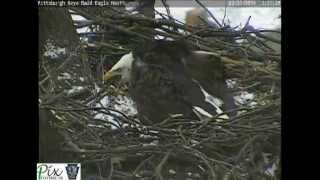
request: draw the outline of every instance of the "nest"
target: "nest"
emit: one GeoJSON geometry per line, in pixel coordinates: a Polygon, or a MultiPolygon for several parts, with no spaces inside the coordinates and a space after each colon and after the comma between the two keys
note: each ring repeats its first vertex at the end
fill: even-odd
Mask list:
{"type": "Polygon", "coordinates": [[[80,34],[83,38],[90,33],[99,39],[91,45],[85,42],[80,42],[78,46],[66,54],[63,60],[53,60],[46,56],[41,56],[39,76],[39,109],[44,110],[52,114],[54,118],[50,119],[50,127],[56,129],[63,138],[59,151],[66,156],[72,154],[71,161],[76,162],[81,162],[83,166],[83,174],[93,174],[109,179],[245,179],[278,179],[280,174],[272,176],[267,173],[268,166],[276,166],[277,173],[280,173],[280,167],[281,93],[281,55],[270,44],[279,45],[280,39],[267,36],[266,32],[278,33],[271,31],[258,31],[232,30],[225,28],[217,29],[189,27],[178,21],[161,14],[162,18],[157,20],[138,15],[130,15],[124,10],[94,11],[78,8],[73,8],[69,12],[83,16],[91,21],[76,22],[77,28],[86,26],[99,27],[97,30],[80,34]],[[238,115],[228,120],[222,120],[217,117],[202,121],[190,119],[183,119],[176,115],[172,115],[160,123],[151,125],[143,125],[136,117],[134,113],[124,112],[115,107],[120,104],[115,99],[127,96],[126,85],[116,82],[103,84],[101,79],[104,71],[111,67],[123,54],[127,53],[136,46],[137,42],[152,41],[151,34],[174,39],[185,39],[187,43],[201,50],[210,51],[221,58],[228,78],[236,82],[233,86],[234,93],[246,91],[254,94],[254,104],[247,102],[230,111],[237,111],[238,115]],[[98,167],[99,173],[95,172],[92,167],[98,167]]]}

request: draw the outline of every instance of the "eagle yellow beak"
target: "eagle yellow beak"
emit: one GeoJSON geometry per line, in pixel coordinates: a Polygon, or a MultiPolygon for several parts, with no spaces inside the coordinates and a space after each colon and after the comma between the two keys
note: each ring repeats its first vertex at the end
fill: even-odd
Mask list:
{"type": "Polygon", "coordinates": [[[103,77],[103,80],[104,82],[109,80],[114,77],[118,75],[122,75],[120,73],[116,71],[111,71],[111,70],[107,72],[106,72],[103,77]]]}

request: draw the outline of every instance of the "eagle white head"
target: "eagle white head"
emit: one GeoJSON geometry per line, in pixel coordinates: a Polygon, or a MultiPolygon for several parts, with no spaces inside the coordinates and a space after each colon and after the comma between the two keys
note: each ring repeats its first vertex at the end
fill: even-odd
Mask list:
{"type": "Polygon", "coordinates": [[[214,21],[209,18],[209,14],[203,9],[199,8],[195,8],[195,9],[190,10],[186,12],[185,20],[186,24],[186,25],[191,26],[197,27],[201,26],[205,26],[209,25],[209,27],[216,29],[220,27],[214,22],[214,21]]]}
{"type": "Polygon", "coordinates": [[[109,71],[104,74],[103,79],[105,81],[115,76],[121,76],[122,81],[127,82],[130,80],[130,76],[132,63],[134,59],[133,56],[132,52],[128,53],[121,57],[121,58],[109,71]]]}
{"type": "MultiPolygon", "coordinates": [[[[130,75],[132,67],[132,63],[134,60],[133,54],[131,51],[130,53],[123,55],[120,59],[109,71],[104,74],[103,79],[105,81],[106,81],[116,76],[121,76],[122,81],[127,82],[131,81],[130,80],[130,75]]],[[[208,55],[216,55],[215,53],[203,51],[193,51],[193,54],[200,57],[208,55]]]]}

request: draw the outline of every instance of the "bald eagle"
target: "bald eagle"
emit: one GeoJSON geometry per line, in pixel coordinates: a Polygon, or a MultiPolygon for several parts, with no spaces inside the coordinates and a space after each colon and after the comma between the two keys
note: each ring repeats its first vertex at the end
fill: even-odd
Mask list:
{"type": "MultiPolygon", "coordinates": [[[[211,117],[218,114],[223,113],[223,109],[234,108],[233,98],[231,94],[228,90],[224,80],[223,69],[220,59],[215,57],[210,53],[198,51],[191,51],[189,47],[183,42],[177,41],[169,41],[157,40],[149,48],[138,51],[134,51],[123,56],[104,76],[105,81],[116,75],[120,75],[124,81],[129,83],[129,94],[136,104],[140,120],[147,123],[160,122],[167,118],[171,114],[182,114],[184,118],[198,118],[199,114],[211,117]]],[[[228,118],[225,114],[222,118],[228,118]]]]}

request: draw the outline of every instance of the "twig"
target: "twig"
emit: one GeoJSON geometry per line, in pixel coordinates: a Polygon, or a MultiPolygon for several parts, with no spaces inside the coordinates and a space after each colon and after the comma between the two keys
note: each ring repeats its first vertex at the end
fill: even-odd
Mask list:
{"type": "Polygon", "coordinates": [[[210,15],[213,20],[217,23],[220,28],[223,26],[220,24],[220,23],[208,9],[198,0],[193,0],[195,1],[210,15]]]}
{"type": "Polygon", "coordinates": [[[164,157],[163,157],[161,161],[158,165],[155,170],[155,172],[157,176],[160,180],[164,180],[164,179],[161,173],[162,169],[164,165],[167,161],[171,153],[169,152],[167,152],[164,157]]]}

